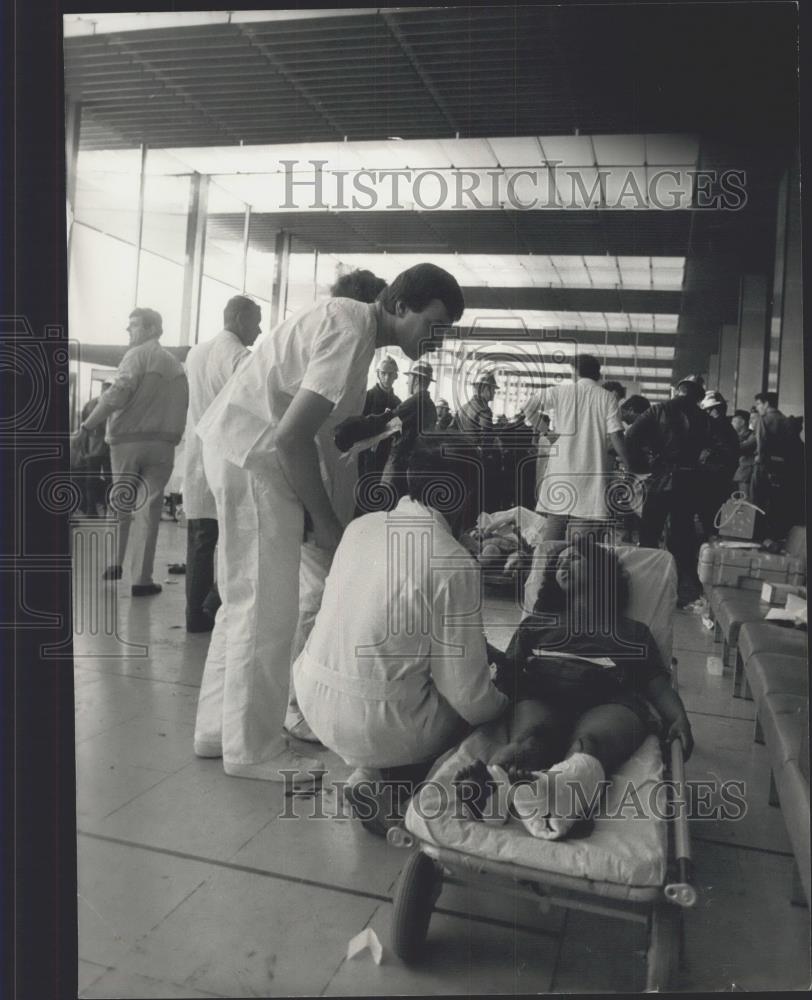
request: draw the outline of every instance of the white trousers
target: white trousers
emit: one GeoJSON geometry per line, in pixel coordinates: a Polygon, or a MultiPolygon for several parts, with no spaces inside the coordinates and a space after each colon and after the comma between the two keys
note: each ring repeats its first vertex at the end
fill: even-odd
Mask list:
{"type": "Polygon", "coordinates": [[[292,642],[299,613],[299,568],[304,516],[303,509],[274,457],[263,473],[248,472],[223,459],[216,450],[204,444],[203,455],[205,473],[215,499],[219,525],[218,554],[218,585],[222,601],[213,631],[201,685],[195,731],[195,751],[201,755],[215,756],[221,748],[226,773],[255,778],[278,776],[267,763],[286,747],[283,725],[288,699],[292,642]]]}

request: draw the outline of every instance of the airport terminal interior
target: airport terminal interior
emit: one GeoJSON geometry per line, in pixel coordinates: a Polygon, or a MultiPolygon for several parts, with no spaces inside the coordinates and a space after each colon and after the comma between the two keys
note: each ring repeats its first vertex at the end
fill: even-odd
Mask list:
{"type": "MultiPolygon", "coordinates": [[[[157,310],[162,320],[161,346],[178,362],[222,333],[226,303],[247,296],[262,310],[249,368],[280,326],[325,305],[339,280],[366,270],[389,285],[415,264],[434,264],[457,279],[465,311],[444,317],[419,361],[394,343],[378,347],[363,384],[372,391],[385,356],[395,361],[394,391],[402,401],[414,391],[416,365],[429,364],[428,396],[456,419],[450,430],[465,439],[464,415],[486,372],[492,381],[487,433],[505,432],[501,443],[475,435],[486,480],[477,511],[480,541],[504,509],[520,561],[482,564],[481,617],[489,652],[504,653],[528,609],[527,590],[545,544],[533,530],[553,518],[543,504],[542,437],[555,449],[556,409],[542,429],[532,418],[539,393],[570,385],[580,357],[597,358],[601,383],[620,383],[623,403],[641,397],[659,413],[688,386],[702,407],[761,443],[775,411],[803,442],[804,388],[796,11],[793,4],[512,5],[66,16],[64,21],[71,425],[76,433],[124,359],[133,309],[157,310]],[[534,471],[529,486],[506,461],[519,428],[534,471]]],[[[697,517],[698,590],[678,593],[667,531],[649,587],[664,594],[672,683],[690,722],[695,747],[683,764],[689,820],[639,820],[662,850],[657,876],[640,876],[642,849],[621,841],[610,818],[583,839],[541,840],[513,832],[536,863],[489,855],[469,829],[493,829],[469,819],[452,849],[406,817],[382,837],[364,826],[343,791],[357,769],[327,745],[317,748],[326,776],[307,791],[225,772],[221,758],[199,753],[194,731],[204,667],[215,631],[187,627],[187,509],[183,474],[188,428],[163,491],[151,594],[134,567],[147,530],[138,510],[121,571],[106,578],[120,532],[114,481],[101,470],[72,516],[79,959],[79,996],[88,998],[440,995],[809,989],[810,875],[805,515],[802,496],[754,541],[754,523],[697,517]],[[704,786],[713,805],[744,803],[735,813],[699,808],[704,786]],[[598,872],[604,834],[616,852],[598,872]]],[[[795,474],[780,470],[765,479],[770,497],[803,488],[801,445],[795,474]]],[[[622,516],[627,565],[637,566],[640,521],[630,507],[622,516]]],[[[650,738],[666,775],[679,778],[670,745],[650,738]]],[[[311,758],[315,745],[292,735],[288,745],[311,758]]],[[[737,450],[726,493],[742,486],[737,450]]],[[[515,816],[492,836],[519,829],[515,816]]]]}

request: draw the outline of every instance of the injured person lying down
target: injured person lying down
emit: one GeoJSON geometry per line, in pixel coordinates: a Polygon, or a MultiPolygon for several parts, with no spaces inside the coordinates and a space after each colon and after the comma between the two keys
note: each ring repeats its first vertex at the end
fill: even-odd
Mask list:
{"type": "Polygon", "coordinates": [[[627,590],[625,577],[614,552],[585,531],[550,558],[532,615],[523,620],[498,666],[496,683],[512,700],[509,741],[486,761],[478,760],[455,775],[453,782],[461,813],[465,818],[499,824],[512,813],[535,838],[557,839],[587,828],[586,821],[614,772],[637,750],[648,734],[663,729],[669,740],[680,738],[687,759],[694,743],[683,703],[672,686],[656,644],[646,625],[623,616],[627,590]]]}
{"type": "Polygon", "coordinates": [[[438,756],[457,744],[472,727],[496,718],[505,710],[509,700],[492,682],[480,608],[480,571],[470,553],[457,541],[475,466],[450,454],[458,437],[438,435],[418,442],[410,458],[407,472],[409,492],[392,511],[371,513],[358,518],[348,526],[335,553],[319,612],[305,647],[293,666],[293,678],[300,709],[316,737],[355,769],[345,794],[353,810],[370,832],[385,834],[389,818],[396,822],[404,804],[375,797],[380,786],[408,788],[423,778],[438,756]],[[368,794],[365,802],[360,802],[361,788],[368,794]]]}

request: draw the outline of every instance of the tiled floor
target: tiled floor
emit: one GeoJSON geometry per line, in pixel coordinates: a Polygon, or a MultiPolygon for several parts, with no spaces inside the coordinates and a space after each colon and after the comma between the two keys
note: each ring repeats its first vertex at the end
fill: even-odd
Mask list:
{"type": "MultiPolygon", "coordinates": [[[[162,523],[156,579],[165,584],[162,596],[132,601],[126,576],[108,608],[113,635],[79,630],[76,637],[76,694],[80,995],[84,997],[226,997],[308,995],[399,995],[638,991],[644,986],[645,928],[585,913],[533,913],[533,908],[456,889],[446,889],[431,922],[426,960],[419,969],[404,968],[388,950],[380,967],[366,955],[346,961],[347,941],[370,925],[387,948],[392,888],[405,854],[366,834],[350,819],[301,818],[315,800],[296,801],[297,819],[281,819],[286,805],[280,786],[226,777],[218,761],[195,759],[191,749],[197,691],[209,637],[184,632],[184,578],[165,575],[167,564],[184,559],[185,535],[180,525],[162,523]]],[[[746,781],[748,810],[741,822],[694,821],[692,827],[700,902],[686,914],[686,960],[676,987],[692,991],[807,988],[810,984],[808,911],[789,904],[792,858],[780,811],[767,806],[768,766],[765,748],[752,742],[752,704],[730,698],[731,678],[708,675],[704,661],[716,649],[696,616],[678,612],[675,631],[679,687],[691,714],[697,746],[687,770],[690,778],[736,778],[746,781]]],[[[515,615],[503,601],[489,600],[486,616],[491,641],[503,647],[515,615]]],[[[95,601],[89,577],[76,582],[86,601],[95,601]]],[[[329,769],[340,779],[350,770],[333,758],[329,769]]],[[[329,788],[322,807],[329,813],[336,802],[329,788]]]]}

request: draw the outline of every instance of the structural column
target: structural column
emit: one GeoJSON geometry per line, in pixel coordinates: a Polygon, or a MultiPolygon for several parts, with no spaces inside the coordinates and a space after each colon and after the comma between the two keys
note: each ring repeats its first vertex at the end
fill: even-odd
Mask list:
{"type": "Polygon", "coordinates": [[[803,326],[803,279],[801,257],[801,202],[797,159],[788,173],[785,270],[783,289],[783,308],[781,318],[780,356],[778,380],[779,407],[786,415],[804,415],[804,349],[803,326]]]}
{"type": "Polygon", "coordinates": [[[284,320],[288,288],[290,247],[291,241],[290,234],[283,231],[277,234],[275,240],[274,265],[274,275],[271,295],[270,316],[269,328],[272,329],[284,320]]]}
{"type": "Polygon", "coordinates": [[[741,280],[739,330],[738,373],[735,400],[735,406],[741,409],[749,409],[753,404],[753,395],[763,390],[764,380],[765,348],[768,335],[767,280],[764,275],[746,275],[741,280]]]}
{"type": "Polygon", "coordinates": [[[191,177],[189,208],[187,223],[184,278],[180,330],[180,345],[196,344],[197,340],[207,217],[208,176],[195,174],[191,177]]]}
{"type": "Polygon", "coordinates": [[[77,178],[77,165],[81,124],[81,103],[76,101],[69,101],[66,111],[66,202],[67,224],[68,267],[69,268],[72,225],[75,214],[76,188],[77,178]]]}
{"type": "Polygon", "coordinates": [[[738,352],[739,348],[739,329],[737,324],[723,324],[721,330],[719,357],[719,377],[717,386],[708,386],[708,388],[718,388],[726,400],[732,402],[736,397],[738,352]]]}

